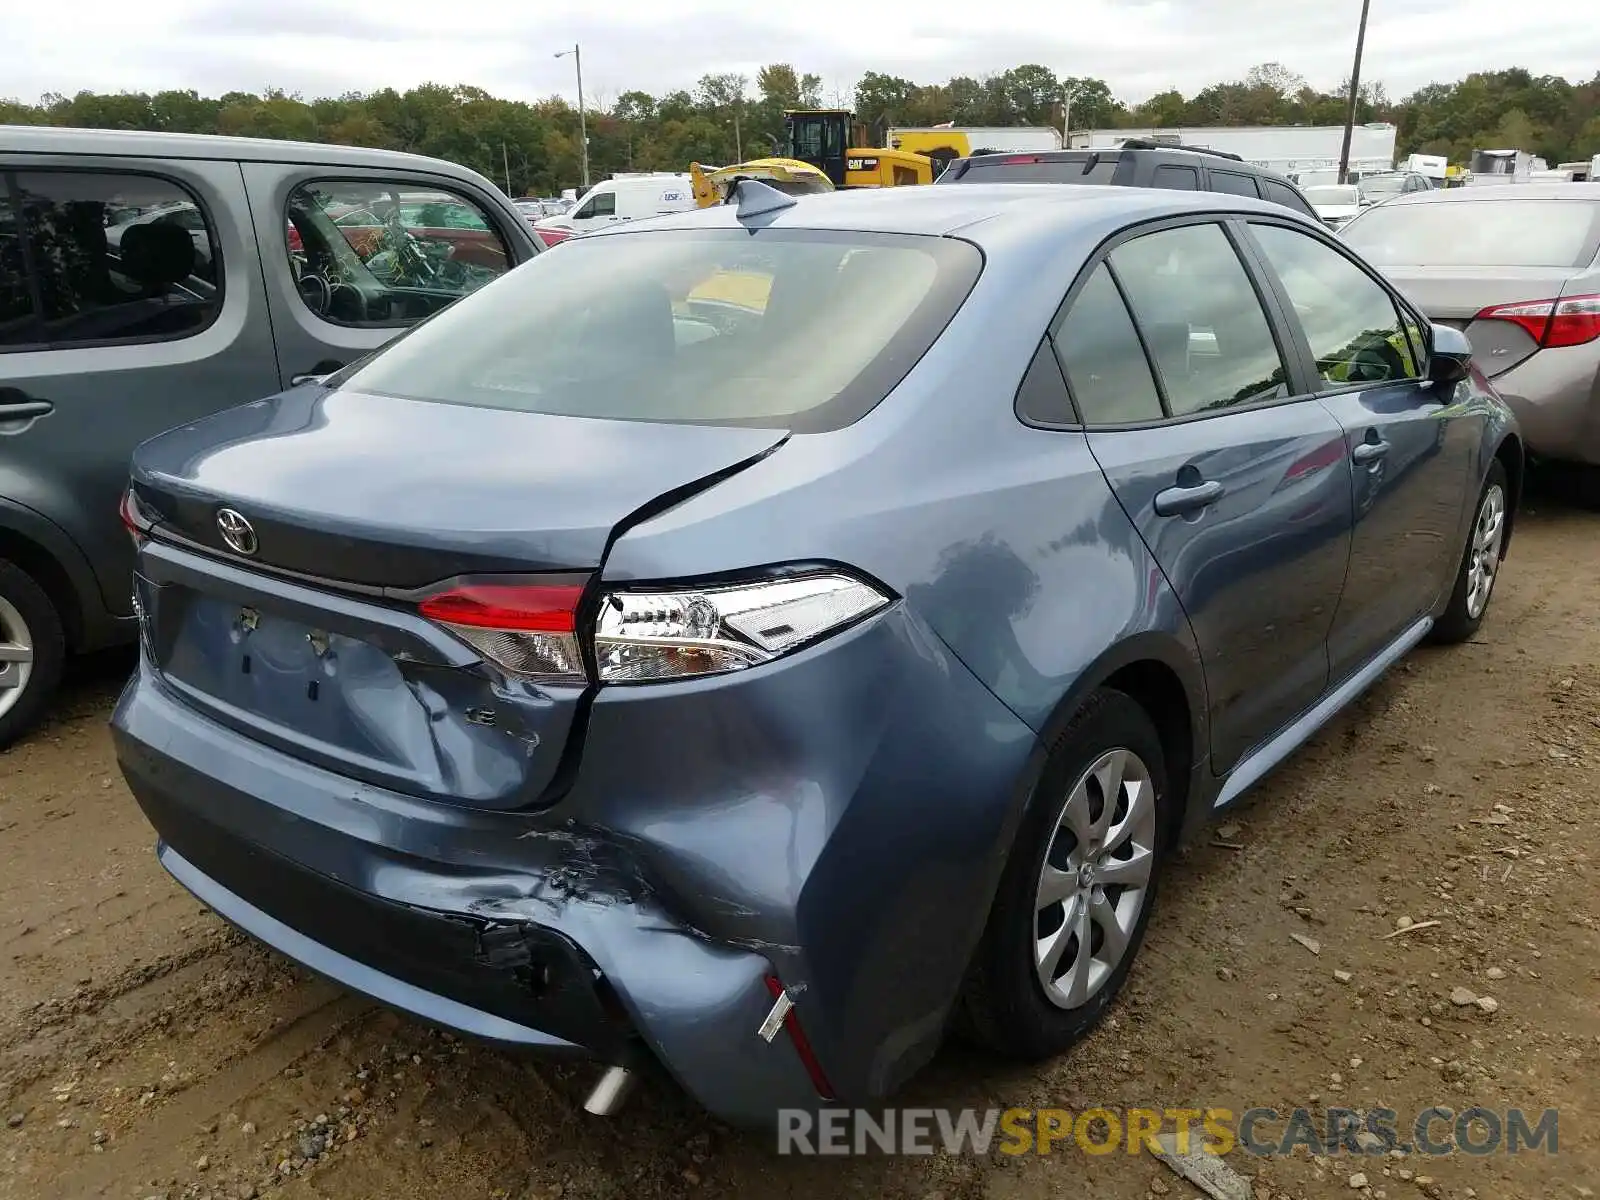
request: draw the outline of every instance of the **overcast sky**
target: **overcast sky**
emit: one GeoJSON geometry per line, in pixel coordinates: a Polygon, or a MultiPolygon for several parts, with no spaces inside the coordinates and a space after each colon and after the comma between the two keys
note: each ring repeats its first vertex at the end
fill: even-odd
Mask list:
{"type": "MultiPolygon", "coordinates": [[[[875,7],[860,0],[810,0],[802,5],[756,0],[611,0],[583,5],[487,0],[450,4],[435,0],[162,0],[155,7],[118,0],[0,1],[6,12],[0,95],[36,102],[41,93],[192,88],[209,95],[275,86],[313,96],[434,82],[476,84],[497,95],[524,99],[575,94],[571,60],[552,57],[563,45],[582,44],[586,96],[604,103],[633,87],[656,93],[691,85],[706,72],[754,72],[763,63],[782,61],[823,76],[825,102],[848,101],[860,72],[878,69],[927,83],[1036,61],[1063,75],[1102,76],[1119,98],[1135,102],[1170,86],[1190,94],[1211,82],[1238,77],[1257,62],[1279,61],[1321,88],[1334,88],[1348,72],[1360,0],[1014,0],[1001,6],[939,0],[875,7]]],[[[1593,1],[1521,4],[1497,0],[1373,0],[1363,78],[1382,82],[1396,98],[1428,82],[1454,80],[1471,71],[1516,66],[1582,81],[1600,65],[1600,23],[1588,10],[1593,1]]]]}

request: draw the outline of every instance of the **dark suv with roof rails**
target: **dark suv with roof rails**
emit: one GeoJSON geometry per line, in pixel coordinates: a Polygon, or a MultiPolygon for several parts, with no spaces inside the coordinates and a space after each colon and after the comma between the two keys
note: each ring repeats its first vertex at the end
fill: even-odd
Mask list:
{"type": "Polygon", "coordinates": [[[1146,139],[1131,138],[1114,148],[1012,153],[975,152],[971,157],[954,160],[935,182],[939,184],[1013,182],[1106,185],[1207,191],[1257,197],[1285,205],[1316,220],[1316,211],[1303,194],[1285,178],[1223,151],[1169,146],[1146,139]]]}

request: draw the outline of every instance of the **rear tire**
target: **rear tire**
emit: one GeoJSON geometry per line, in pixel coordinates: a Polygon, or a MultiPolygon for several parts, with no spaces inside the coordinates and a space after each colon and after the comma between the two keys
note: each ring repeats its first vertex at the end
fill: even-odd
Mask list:
{"type": "Polygon", "coordinates": [[[1505,536],[1510,516],[1507,476],[1502,462],[1493,460],[1479,496],[1449,603],[1429,634],[1438,644],[1457,644],[1476,634],[1486,613],[1506,550],[1505,536]]]}
{"type": "Polygon", "coordinates": [[[1160,736],[1144,709],[1125,693],[1103,688],[1094,693],[1057,740],[1034,791],[1003,874],[962,997],[963,1026],[979,1043],[1004,1056],[1032,1060],[1060,1054],[1094,1027],[1122,987],[1142,941],[1154,900],[1163,854],[1167,781],[1160,736]]]}
{"type": "Polygon", "coordinates": [[[36,724],[56,690],[61,677],[66,651],[62,622],[47,594],[30,575],[8,560],[0,559],[0,749],[6,748],[36,724]]]}

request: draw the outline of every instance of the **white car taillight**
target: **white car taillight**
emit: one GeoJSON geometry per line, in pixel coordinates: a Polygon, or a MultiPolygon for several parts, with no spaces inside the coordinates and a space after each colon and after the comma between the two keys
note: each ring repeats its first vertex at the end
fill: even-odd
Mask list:
{"type": "Polygon", "coordinates": [[[644,592],[614,591],[602,596],[595,633],[595,654],[602,683],[650,682],[723,673],[762,663],[838,630],[888,605],[889,598],[872,586],[851,576],[829,572],[747,583],[644,592]]]}

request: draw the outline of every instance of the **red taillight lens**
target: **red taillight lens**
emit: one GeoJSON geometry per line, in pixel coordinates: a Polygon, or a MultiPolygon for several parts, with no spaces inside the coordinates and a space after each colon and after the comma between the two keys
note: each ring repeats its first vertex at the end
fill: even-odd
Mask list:
{"type": "Polygon", "coordinates": [[[1585,344],[1600,338],[1600,295],[1584,295],[1555,299],[1546,299],[1487,307],[1476,315],[1477,320],[1503,320],[1519,325],[1544,348],[1555,348],[1585,344]]]}
{"type": "Polygon", "coordinates": [[[583,590],[581,585],[542,585],[482,584],[461,586],[423,601],[419,611],[431,619],[452,625],[523,632],[575,633],[575,612],[583,590]]]}
{"type": "Polygon", "coordinates": [[[1037,164],[1043,160],[1037,155],[1007,155],[1000,159],[1000,163],[1008,165],[1013,164],[1037,164]]]}
{"type": "Polygon", "coordinates": [[[576,613],[584,591],[581,584],[464,584],[424,600],[418,607],[422,615],[446,627],[488,659],[516,675],[553,682],[581,685],[587,681],[576,631],[576,613]]]}
{"type": "MultiPolygon", "coordinates": [[[[783,1025],[797,1054],[806,1070],[819,1097],[825,1100],[834,1100],[835,1094],[820,1064],[799,1021],[796,1009],[790,1006],[783,1019],[783,1025]]],[[[767,975],[764,982],[775,1001],[784,995],[785,987],[775,975],[767,975]]]]}
{"type": "Polygon", "coordinates": [[[557,229],[545,229],[535,228],[534,232],[547,249],[573,236],[573,231],[557,229]]]}
{"type": "Polygon", "coordinates": [[[119,504],[119,517],[137,549],[141,546],[147,534],[148,524],[139,513],[131,489],[124,492],[119,504]]]}

